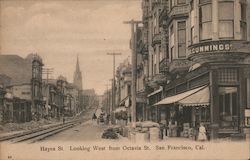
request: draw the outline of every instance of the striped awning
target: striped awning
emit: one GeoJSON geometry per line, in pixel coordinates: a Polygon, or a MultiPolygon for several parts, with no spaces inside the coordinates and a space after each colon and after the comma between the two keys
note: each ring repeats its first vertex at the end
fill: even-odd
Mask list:
{"type": "Polygon", "coordinates": [[[210,95],[209,88],[208,86],[194,93],[183,99],[178,102],[180,104],[183,106],[208,106],[210,102],[210,95]]]}
{"type": "Polygon", "coordinates": [[[153,105],[154,106],[160,105],[164,105],[169,104],[176,103],[190,96],[191,95],[192,95],[205,88],[207,86],[204,86],[197,88],[187,91],[183,93],[178,94],[173,96],[167,97],[162,100],[159,102],[153,105]]]}

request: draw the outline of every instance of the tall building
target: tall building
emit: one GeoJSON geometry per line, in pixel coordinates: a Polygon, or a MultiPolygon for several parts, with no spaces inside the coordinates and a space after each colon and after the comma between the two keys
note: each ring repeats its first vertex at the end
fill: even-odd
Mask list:
{"type": "MultiPolygon", "coordinates": [[[[188,126],[193,129],[203,123],[207,130],[207,135],[212,139],[223,137],[244,137],[244,133],[249,133],[250,129],[250,79],[250,32],[249,28],[250,19],[249,8],[250,0],[142,0],[142,10],[143,14],[142,19],[143,24],[142,31],[143,35],[140,41],[138,37],[138,53],[143,55],[142,63],[144,67],[143,73],[145,77],[145,86],[147,97],[147,104],[145,118],[157,122],[180,129],[169,129],[168,136],[192,136],[192,134],[187,135],[184,126],[188,126]]],[[[139,82],[138,89],[142,82],[139,82]]],[[[136,70],[140,70],[140,66],[136,70]]]]}
{"type": "Polygon", "coordinates": [[[82,90],[82,74],[80,70],[79,62],[78,55],[77,57],[76,70],[75,69],[74,76],[74,81],[73,82],[76,87],[80,90],[82,90]]]}

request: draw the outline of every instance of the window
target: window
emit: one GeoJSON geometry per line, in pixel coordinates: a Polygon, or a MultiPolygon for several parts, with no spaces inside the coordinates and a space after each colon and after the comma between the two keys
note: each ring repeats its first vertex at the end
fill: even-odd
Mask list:
{"type": "Polygon", "coordinates": [[[178,58],[185,58],[186,56],[186,22],[184,21],[180,22],[178,22],[178,58]]]}
{"type": "Polygon", "coordinates": [[[238,81],[238,70],[236,69],[231,68],[228,68],[224,69],[219,69],[218,72],[218,82],[221,83],[237,83],[238,81]]]}
{"type": "Polygon", "coordinates": [[[40,78],[38,77],[39,73],[39,69],[38,66],[33,66],[33,78],[40,78]]]}
{"type": "Polygon", "coordinates": [[[205,40],[213,38],[211,37],[212,33],[211,35],[212,28],[211,30],[212,26],[212,9],[211,0],[209,4],[206,0],[206,4],[204,1],[205,4],[203,4],[203,1],[200,1],[201,4],[202,2],[202,4],[199,9],[199,17],[200,33],[200,40],[205,40]]]}
{"type": "Polygon", "coordinates": [[[180,93],[186,91],[187,89],[187,83],[182,83],[184,84],[181,84],[177,86],[176,87],[176,93],[180,93]]]}
{"type": "Polygon", "coordinates": [[[170,35],[174,34],[173,33],[173,24],[170,28],[170,35]]]}
{"type": "Polygon", "coordinates": [[[163,54],[161,45],[160,44],[159,49],[160,60],[161,62],[164,58],[164,55],[163,54]]]}
{"type": "Polygon", "coordinates": [[[170,57],[170,61],[174,60],[173,59],[174,49],[174,45],[172,48],[171,46],[170,57]]]}
{"type": "Polygon", "coordinates": [[[151,72],[153,76],[154,63],[154,55],[152,53],[151,58],[151,72]]]}
{"type": "Polygon", "coordinates": [[[247,30],[246,15],[246,4],[241,3],[241,17],[240,22],[241,36],[242,41],[243,40],[247,40],[247,30]]]}
{"type": "Polygon", "coordinates": [[[234,3],[232,2],[219,2],[219,37],[222,38],[233,38],[234,26],[233,28],[234,22],[234,3]]]}
{"type": "Polygon", "coordinates": [[[156,13],[154,14],[153,27],[153,33],[156,34],[157,32],[157,21],[156,17],[157,17],[156,13]]]}
{"type": "Polygon", "coordinates": [[[34,88],[34,96],[37,97],[38,97],[38,95],[39,89],[37,85],[35,85],[34,88]]]}
{"type": "Polygon", "coordinates": [[[191,25],[190,35],[191,37],[191,44],[195,43],[194,42],[194,31],[195,19],[194,4],[193,0],[190,2],[191,11],[190,15],[191,25]]]}
{"type": "Polygon", "coordinates": [[[128,85],[127,88],[127,94],[130,95],[131,95],[131,85],[128,85]]]}
{"type": "Polygon", "coordinates": [[[186,4],[186,0],[177,0],[177,4],[179,5],[186,4]]]}
{"type": "Polygon", "coordinates": [[[236,128],[238,125],[238,88],[236,87],[226,87],[222,86],[224,87],[219,87],[219,104],[220,122],[221,122],[220,125],[222,128],[236,128]]]}
{"type": "Polygon", "coordinates": [[[171,46],[170,51],[170,60],[172,61],[173,60],[174,50],[174,43],[175,43],[174,39],[174,35],[173,24],[170,28],[170,48],[171,46]]]}
{"type": "Polygon", "coordinates": [[[191,40],[191,44],[195,43],[194,42],[194,27],[191,27],[191,33],[190,31],[191,40]]]}
{"type": "Polygon", "coordinates": [[[247,108],[250,108],[250,78],[248,78],[247,81],[247,108]]]}
{"type": "Polygon", "coordinates": [[[156,73],[156,63],[157,59],[156,50],[154,50],[154,58],[153,56],[154,60],[153,71],[153,75],[157,74],[156,73]]]}
{"type": "Polygon", "coordinates": [[[166,47],[166,53],[165,51],[166,55],[166,59],[169,59],[169,47],[168,49],[169,46],[167,42],[166,47]]]}

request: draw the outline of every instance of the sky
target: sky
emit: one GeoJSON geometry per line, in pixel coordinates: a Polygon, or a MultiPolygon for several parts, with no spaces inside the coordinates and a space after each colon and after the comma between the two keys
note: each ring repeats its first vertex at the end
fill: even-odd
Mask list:
{"type": "Polygon", "coordinates": [[[37,53],[42,57],[45,67],[54,68],[53,79],[61,75],[65,76],[69,82],[72,82],[74,73],[77,54],[79,55],[80,68],[82,72],[83,80],[83,88],[86,89],[94,88],[97,94],[102,94],[106,88],[106,84],[111,84],[113,69],[113,63],[112,56],[107,55],[108,52],[121,52],[122,55],[116,57],[116,66],[127,58],[131,57],[131,51],[129,48],[129,42],[131,35],[131,30],[129,25],[122,22],[133,19],[137,20],[141,19],[141,0],[49,0],[0,0],[0,54],[16,54],[25,57],[31,53],[37,53]]]}

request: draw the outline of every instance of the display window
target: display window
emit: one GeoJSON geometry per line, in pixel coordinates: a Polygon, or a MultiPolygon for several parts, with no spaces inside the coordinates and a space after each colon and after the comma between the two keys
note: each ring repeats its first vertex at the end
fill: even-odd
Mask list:
{"type": "Polygon", "coordinates": [[[229,86],[231,87],[219,87],[219,104],[220,122],[221,122],[220,125],[222,128],[237,128],[238,126],[238,95],[239,95],[238,91],[238,87],[233,87],[229,86]]]}

